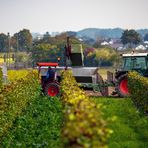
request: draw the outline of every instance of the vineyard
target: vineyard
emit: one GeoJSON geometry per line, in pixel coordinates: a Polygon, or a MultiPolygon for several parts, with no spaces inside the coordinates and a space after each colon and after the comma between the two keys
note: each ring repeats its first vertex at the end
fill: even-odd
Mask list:
{"type": "Polygon", "coordinates": [[[71,71],[62,71],[62,80],[60,85],[61,89],[61,95],[58,97],[52,97],[50,98],[43,95],[40,84],[40,80],[36,71],[28,70],[21,70],[19,71],[8,71],[8,80],[7,84],[3,85],[2,80],[2,73],[0,73],[0,147],[38,147],[65,148],[69,147],[76,148],[104,148],[108,147],[113,148],[144,148],[148,147],[148,121],[147,114],[148,110],[147,95],[148,91],[146,91],[148,84],[147,78],[143,78],[136,73],[129,73],[129,86],[131,94],[131,98],[124,99],[118,98],[89,97],[79,86],[73,77],[71,71]],[[138,91],[140,87],[140,91],[138,91]]]}

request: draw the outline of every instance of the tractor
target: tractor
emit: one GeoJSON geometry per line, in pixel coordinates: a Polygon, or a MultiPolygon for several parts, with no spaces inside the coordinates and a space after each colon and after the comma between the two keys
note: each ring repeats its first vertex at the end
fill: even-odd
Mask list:
{"type": "Polygon", "coordinates": [[[115,94],[117,94],[121,97],[125,97],[129,96],[128,86],[127,79],[127,75],[129,71],[136,71],[140,74],[145,77],[148,77],[148,53],[136,53],[133,51],[132,53],[124,54],[122,54],[122,59],[123,63],[121,69],[117,71],[116,71],[115,75],[115,79],[114,83],[115,87],[115,94]]]}
{"type": "Polygon", "coordinates": [[[64,67],[60,67],[58,63],[37,63],[39,73],[41,74],[41,83],[43,90],[44,94],[48,96],[56,96],[60,94],[60,89],[61,71],[64,70],[71,70],[73,73],[73,75],[78,83],[79,83],[81,87],[86,88],[92,89],[95,92],[99,92],[104,96],[108,96],[109,94],[108,88],[111,86],[115,88],[112,94],[113,95],[117,94],[121,97],[125,97],[130,95],[129,94],[127,82],[127,76],[128,72],[134,70],[138,72],[143,76],[148,77],[148,53],[137,53],[133,52],[129,54],[122,54],[123,64],[122,68],[120,70],[116,71],[114,76],[113,77],[113,73],[109,72],[107,74],[107,79],[105,82],[99,73],[98,72],[98,67],[85,67],[84,64],[84,58],[83,54],[82,47],[83,46],[79,45],[79,51],[75,52],[72,45],[71,45],[69,41],[69,36],[67,39],[67,43],[65,46],[64,63],[64,67]]]}
{"type": "Polygon", "coordinates": [[[41,74],[41,83],[42,89],[45,95],[48,96],[52,97],[57,96],[59,95],[60,91],[59,85],[59,81],[57,79],[56,72],[56,68],[58,65],[58,63],[37,63],[38,68],[38,72],[41,74]]]}

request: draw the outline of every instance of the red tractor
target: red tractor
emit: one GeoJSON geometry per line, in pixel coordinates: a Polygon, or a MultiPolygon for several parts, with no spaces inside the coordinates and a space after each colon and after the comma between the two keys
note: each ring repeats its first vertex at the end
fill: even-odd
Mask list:
{"type": "Polygon", "coordinates": [[[58,66],[58,63],[37,63],[38,68],[39,72],[40,74],[41,72],[41,83],[44,94],[48,96],[55,97],[53,96],[58,96],[60,92],[59,83],[57,79],[56,67],[58,66]],[[42,72],[41,70],[42,68],[42,72]]]}

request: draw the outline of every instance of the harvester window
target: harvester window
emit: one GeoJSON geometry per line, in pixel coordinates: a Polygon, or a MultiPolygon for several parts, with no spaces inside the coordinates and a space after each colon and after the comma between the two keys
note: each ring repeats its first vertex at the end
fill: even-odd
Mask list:
{"type": "Polygon", "coordinates": [[[140,69],[147,69],[146,58],[144,57],[126,57],[123,59],[124,63],[123,61],[123,66],[124,70],[140,69]]]}
{"type": "Polygon", "coordinates": [[[123,61],[123,69],[128,70],[130,70],[132,66],[131,59],[132,58],[124,58],[123,61]]]}
{"type": "Polygon", "coordinates": [[[147,68],[146,63],[146,58],[144,57],[137,57],[135,61],[135,63],[134,67],[138,69],[146,69],[147,68]]]}

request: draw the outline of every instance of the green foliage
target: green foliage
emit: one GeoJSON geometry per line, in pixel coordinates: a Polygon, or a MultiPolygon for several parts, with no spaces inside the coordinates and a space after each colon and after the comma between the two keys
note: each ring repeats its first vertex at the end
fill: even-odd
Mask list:
{"type": "Polygon", "coordinates": [[[102,48],[98,48],[96,49],[92,52],[90,52],[87,54],[86,61],[85,63],[89,61],[88,65],[90,63],[92,64],[90,65],[97,66],[103,66],[101,65],[105,66],[103,65],[107,66],[106,65],[110,66],[116,64],[114,63],[119,62],[119,56],[117,52],[112,48],[106,47],[102,48]]]}
{"type": "Polygon", "coordinates": [[[48,61],[52,62],[55,61],[53,62],[57,61],[57,56],[56,56],[59,51],[59,50],[56,45],[46,44],[48,43],[44,44],[46,43],[42,44],[39,44],[33,47],[32,54],[32,59],[34,63],[41,62],[50,62],[48,61]]]}
{"type": "Polygon", "coordinates": [[[25,108],[30,101],[30,100],[34,100],[35,98],[39,96],[40,92],[40,85],[38,80],[38,76],[37,72],[33,71],[26,71],[27,75],[24,74],[25,76],[4,86],[0,95],[0,134],[0,139],[7,133],[8,129],[12,127],[13,123],[17,116],[21,114],[21,113],[25,108]]]}
{"type": "Polygon", "coordinates": [[[0,52],[4,51],[6,49],[7,45],[8,39],[7,35],[3,34],[5,33],[0,33],[0,52]]]}
{"type": "MultiPolygon", "coordinates": [[[[54,37],[52,37],[47,33],[46,33],[43,38],[43,39],[35,41],[32,51],[32,59],[34,64],[38,62],[57,62],[57,58],[60,57],[61,61],[60,59],[60,65],[63,65],[64,61],[65,50],[64,48],[66,43],[67,35],[66,33],[63,33],[54,37]]],[[[71,44],[76,45],[80,47],[79,45],[80,41],[77,41],[79,40],[73,37],[70,40],[71,44]]]]}
{"type": "Polygon", "coordinates": [[[143,77],[141,76],[136,72],[130,72],[128,75],[128,79],[129,91],[131,95],[131,98],[136,106],[143,112],[144,112],[148,113],[148,78],[143,77]]]}
{"type": "Polygon", "coordinates": [[[127,43],[132,44],[136,44],[140,43],[141,39],[140,34],[135,31],[136,30],[130,29],[132,30],[125,30],[122,34],[122,35],[121,39],[123,44],[129,44],[127,43]]]}
{"type": "Polygon", "coordinates": [[[112,135],[109,139],[108,142],[109,148],[147,148],[148,146],[148,140],[147,142],[148,136],[148,118],[144,115],[142,114],[138,111],[137,110],[133,104],[133,103],[130,98],[125,99],[111,98],[93,98],[91,99],[95,100],[96,104],[100,104],[101,103],[103,107],[102,110],[106,119],[106,120],[110,120],[113,122],[109,122],[109,127],[114,131],[112,135]]]}
{"type": "Polygon", "coordinates": [[[60,140],[60,132],[62,124],[62,118],[63,118],[61,110],[62,110],[62,106],[61,101],[57,98],[50,98],[42,96],[38,97],[34,100],[30,100],[30,104],[19,117],[15,119],[11,128],[3,139],[0,146],[9,148],[14,147],[44,147],[59,148],[62,146],[60,146],[62,142],[60,140]]]}
{"type": "Polygon", "coordinates": [[[22,29],[24,30],[20,30],[17,34],[16,32],[12,38],[11,39],[11,43],[12,45],[16,50],[18,47],[19,51],[27,51],[31,49],[32,43],[32,36],[30,32],[30,30],[26,29],[22,29]]]}
{"type": "Polygon", "coordinates": [[[26,52],[17,52],[17,60],[16,58],[17,61],[15,62],[23,62],[24,63],[29,61],[30,59],[30,55],[26,52]]]}
{"type": "Polygon", "coordinates": [[[108,137],[112,131],[112,130],[108,129],[107,126],[106,122],[102,117],[100,109],[100,105],[95,105],[95,103],[94,102],[89,100],[89,99],[85,94],[79,87],[72,74],[70,71],[66,71],[62,73],[62,80],[61,84],[62,94],[62,98],[65,104],[65,112],[64,110],[65,116],[65,122],[64,127],[62,131],[62,136],[64,140],[64,146],[67,147],[84,147],[88,148],[95,147],[102,147],[102,148],[107,146],[106,142],[108,137]]]}

